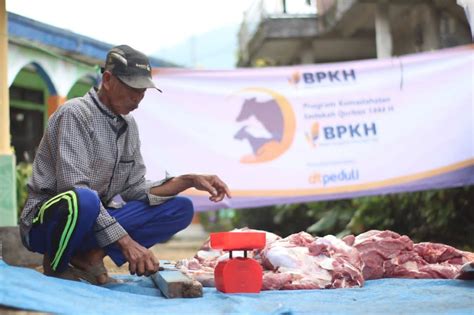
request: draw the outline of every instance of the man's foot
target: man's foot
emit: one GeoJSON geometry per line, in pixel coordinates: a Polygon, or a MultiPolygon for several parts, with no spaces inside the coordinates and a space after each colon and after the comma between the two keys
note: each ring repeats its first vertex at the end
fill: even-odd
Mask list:
{"type": "Polygon", "coordinates": [[[53,271],[51,267],[50,260],[48,255],[44,255],[43,258],[43,274],[47,276],[64,279],[68,280],[79,281],[79,279],[72,271],[70,267],[68,267],[65,271],[61,272],[53,271]]]}
{"type": "Polygon", "coordinates": [[[106,269],[103,262],[103,258],[105,257],[105,252],[101,249],[95,249],[85,253],[74,256],[71,261],[71,265],[74,266],[73,273],[80,278],[85,280],[93,284],[102,285],[104,284],[118,282],[114,279],[109,277],[106,269]]]}
{"type": "Polygon", "coordinates": [[[72,267],[72,273],[79,278],[87,281],[92,284],[97,285],[101,285],[115,283],[121,283],[122,281],[109,277],[105,268],[104,264],[101,262],[93,266],[91,266],[86,269],[81,269],[77,267],[72,267]]]}
{"type": "Polygon", "coordinates": [[[93,250],[89,252],[74,256],[66,270],[62,272],[52,271],[51,264],[48,254],[43,256],[43,272],[45,275],[63,279],[78,281],[81,279],[85,280],[90,283],[96,285],[102,285],[112,283],[120,283],[119,280],[109,277],[103,262],[103,258],[106,256],[102,249],[97,250],[93,250]]]}

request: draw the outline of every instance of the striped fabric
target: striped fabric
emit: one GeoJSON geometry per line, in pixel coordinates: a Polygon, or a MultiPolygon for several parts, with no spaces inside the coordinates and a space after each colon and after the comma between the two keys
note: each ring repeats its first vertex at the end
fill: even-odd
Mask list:
{"type": "Polygon", "coordinates": [[[59,245],[55,252],[52,258],[51,265],[52,270],[56,270],[61,259],[63,255],[64,251],[68,244],[72,233],[75,229],[78,217],[78,203],[76,195],[74,191],[70,190],[60,194],[50,199],[43,204],[34,220],[33,219],[33,224],[37,223],[42,224],[44,223],[44,215],[47,210],[61,201],[66,201],[68,206],[68,214],[66,224],[63,230],[59,241],[59,245]]]}

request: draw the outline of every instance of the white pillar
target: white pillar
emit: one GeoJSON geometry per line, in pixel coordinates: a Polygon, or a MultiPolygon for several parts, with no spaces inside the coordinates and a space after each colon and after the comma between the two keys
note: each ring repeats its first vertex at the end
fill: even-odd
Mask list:
{"type": "Polygon", "coordinates": [[[440,37],[439,22],[439,18],[436,12],[434,7],[431,5],[422,5],[423,19],[423,45],[422,50],[425,51],[436,50],[440,48],[440,37]]]}
{"type": "Polygon", "coordinates": [[[474,1],[472,0],[457,0],[457,4],[461,6],[465,9],[466,16],[468,21],[470,25],[471,33],[473,41],[474,41],[474,1]]]}
{"type": "Polygon", "coordinates": [[[377,58],[387,58],[392,56],[392,38],[390,26],[389,13],[389,3],[383,0],[379,0],[375,5],[375,22],[376,38],[377,58]]]}

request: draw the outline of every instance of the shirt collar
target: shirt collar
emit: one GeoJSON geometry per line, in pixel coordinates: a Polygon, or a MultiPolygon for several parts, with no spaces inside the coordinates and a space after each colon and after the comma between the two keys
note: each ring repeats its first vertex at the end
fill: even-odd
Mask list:
{"type": "Polygon", "coordinates": [[[97,91],[98,91],[97,87],[94,87],[90,89],[89,94],[95,104],[99,109],[101,112],[107,116],[112,119],[117,119],[117,118],[122,115],[117,115],[110,110],[106,105],[101,102],[98,96],[97,91]]]}

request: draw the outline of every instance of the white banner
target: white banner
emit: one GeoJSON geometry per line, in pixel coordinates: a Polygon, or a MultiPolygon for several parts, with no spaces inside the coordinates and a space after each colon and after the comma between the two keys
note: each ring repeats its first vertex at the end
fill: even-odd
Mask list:
{"type": "Polygon", "coordinates": [[[474,183],[473,86],[474,58],[474,45],[464,47],[382,60],[371,60],[325,64],[213,71],[178,69],[159,69],[154,76],[155,83],[163,90],[163,94],[149,91],[139,108],[134,114],[139,125],[142,142],[142,150],[150,179],[161,179],[166,171],[173,175],[189,173],[211,173],[219,175],[229,186],[234,198],[213,205],[201,191],[189,190],[184,193],[192,198],[198,211],[229,207],[236,208],[319,200],[467,185],[474,183]]]}

